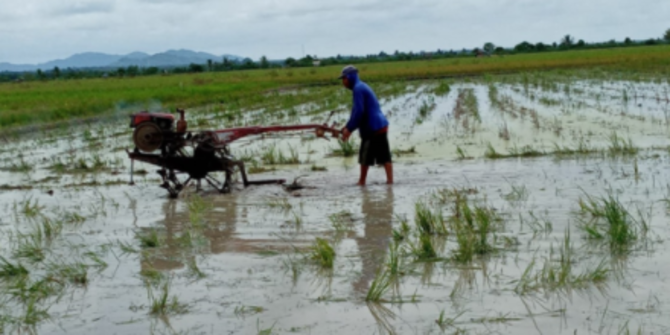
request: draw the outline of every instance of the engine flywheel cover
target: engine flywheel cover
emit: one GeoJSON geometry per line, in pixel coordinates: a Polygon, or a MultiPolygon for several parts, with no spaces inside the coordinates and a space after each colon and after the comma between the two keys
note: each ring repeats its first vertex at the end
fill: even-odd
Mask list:
{"type": "Polygon", "coordinates": [[[150,122],[146,122],[139,125],[135,130],[133,136],[133,140],[138,149],[145,152],[151,152],[159,149],[163,141],[163,135],[162,130],[154,123],[150,122]]]}

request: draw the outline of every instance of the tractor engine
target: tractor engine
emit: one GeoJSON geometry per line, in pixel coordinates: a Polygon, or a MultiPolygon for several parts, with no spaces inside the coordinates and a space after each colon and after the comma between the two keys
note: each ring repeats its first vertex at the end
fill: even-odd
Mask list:
{"type": "Polygon", "coordinates": [[[165,147],[166,143],[171,142],[185,133],[186,129],[186,122],[184,119],[184,110],[177,110],[180,114],[180,118],[177,123],[177,129],[175,130],[174,122],[175,118],[172,114],[164,113],[150,113],[145,111],[130,115],[131,120],[130,127],[135,129],[133,136],[133,141],[137,149],[144,152],[152,152],[165,147]]]}

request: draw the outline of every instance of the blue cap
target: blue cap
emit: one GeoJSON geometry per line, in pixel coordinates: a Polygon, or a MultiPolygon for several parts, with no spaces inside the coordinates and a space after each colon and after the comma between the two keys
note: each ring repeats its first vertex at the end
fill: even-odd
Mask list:
{"type": "Polygon", "coordinates": [[[340,77],[339,75],[338,79],[341,79],[352,73],[358,73],[358,69],[352,65],[347,65],[349,66],[344,67],[342,71],[340,77]]]}

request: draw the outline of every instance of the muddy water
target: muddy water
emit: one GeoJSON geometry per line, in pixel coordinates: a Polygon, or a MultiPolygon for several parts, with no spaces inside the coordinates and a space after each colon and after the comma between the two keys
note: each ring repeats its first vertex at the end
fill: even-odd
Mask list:
{"type": "MultiPolygon", "coordinates": [[[[35,323],[34,332],[80,334],[208,333],[255,334],[271,328],[271,333],[340,334],[396,333],[401,334],[453,333],[550,334],[607,334],[625,331],[660,334],[670,332],[670,322],[662,316],[670,312],[667,235],[668,153],[667,123],[664,118],[665,101],[647,99],[634,111],[613,95],[624,85],[651,96],[668,88],[663,84],[607,82],[571,95],[534,89],[525,92],[523,85],[497,83],[498,96],[508,96],[515,104],[504,111],[492,104],[487,83],[453,83],[449,94],[437,97],[430,93],[434,83],[420,85],[407,95],[384,98],[383,109],[389,113],[391,147],[402,151],[413,147],[417,153],[395,153],[395,186],[385,186],[383,169],[372,168],[367,188],[354,187],[358,171],[355,159],[329,156],[337,144],[302,136],[268,137],[234,144],[233,152],[251,156],[261,164],[262,154],[271,147],[297,150],[303,165],[277,166],[275,171],[251,175],[251,179],[284,178],[290,181],[299,176],[304,189],[288,192],[280,186],[239,187],[231,195],[221,195],[208,188],[186,190],[178,200],[168,199],[151,167],[136,164],[150,173],[135,176],[136,186],[126,185],[129,165],[119,148],[130,147],[130,134],[98,140],[82,132],[55,133],[9,142],[0,155],[6,167],[0,173],[1,239],[0,250],[6,259],[26,265],[34,282],[47,277],[55,264],[80,262],[87,265],[87,284],[66,283],[59,293],[38,301],[49,316],[35,323]],[[503,228],[495,233],[498,251],[465,265],[450,260],[457,243],[452,236],[435,242],[440,258],[434,261],[417,261],[410,255],[402,257],[403,277],[383,297],[390,302],[365,303],[369,287],[387,258],[393,234],[405,217],[412,226],[416,202],[433,203],[432,195],[445,188],[469,190],[476,202],[493,208],[503,218],[503,228]],[[588,240],[580,229],[579,198],[605,195],[614,193],[635,218],[641,215],[650,225],[649,233],[626,256],[617,256],[588,240]],[[531,262],[541,268],[546,258],[561,246],[569,228],[575,274],[604,263],[610,271],[604,284],[527,292],[514,290],[531,262]],[[581,139],[593,148],[607,149],[613,131],[642,150],[632,156],[584,155],[561,157],[550,155],[532,158],[484,159],[489,144],[502,153],[525,145],[548,153],[557,145],[575,147],[581,139]],[[45,260],[35,262],[15,256],[21,233],[29,233],[44,217],[63,222],[63,230],[45,244],[45,260]],[[328,239],[337,254],[332,271],[319,268],[305,258],[316,237],[328,239]],[[159,296],[164,282],[169,282],[169,295],[185,307],[162,316],[151,315],[152,296],[159,296]],[[459,96],[466,89],[474,93],[481,122],[455,117],[459,96]],[[160,242],[157,248],[142,248],[138,235],[156,233],[160,242]],[[541,96],[561,101],[552,107],[538,102],[541,96]],[[35,169],[22,172],[17,154],[35,169]],[[145,272],[156,271],[164,278],[156,283],[145,272]],[[60,156],[66,168],[54,169],[55,156],[60,156]],[[474,159],[458,159],[457,146],[474,159]],[[421,117],[419,109],[424,103],[433,107],[421,117]],[[501,138],[500,129],[506,124],[510,139],[501,138]],[[312,172],[311,165],[327,167],[327,171],[312,172]],[[453,322],[436,323],[441,313],[453,322]],[[96,160],[104,162],[96,170],[91,167],[96,160]],[[527,110],[537,111],[536,122],[527,110]],[[71,220],[73,212],[84,219],[71,220]],[[76,168],[83,161],[89,169],[76,168]]],[[[27,304],[14,296],[6,279],[0,301],[5,333],[26,329],[27,304]]],[[[114,134],[128,125],[121,122],[113,127],[91,126],[89,133],[114,134]]],[[[592,87],[577,81],[570,87],[592,87]]]]}

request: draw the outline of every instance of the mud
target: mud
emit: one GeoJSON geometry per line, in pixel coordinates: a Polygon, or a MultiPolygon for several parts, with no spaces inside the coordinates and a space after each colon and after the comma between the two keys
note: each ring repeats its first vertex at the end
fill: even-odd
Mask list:
{"type": "MultiPolygon", "coordinates": [[[[45,334],[238,333],[370,334],[375,333],[422,334],[460,332],[478,334],[602,334],[635,332],[660,334],[670,332],[670,321],[662,316],[670,313],[667,259],[669,171],[667,101],[654,97],[667,91],[668,84],[574,80],[568,94],[512,82],[452,82],[450,93],[437,97],[430,92],[437,83],[427,82],[399,95],[380,96],[391,121],[390,138],[392,149],[416,151],[394,156],[395,186],[386,186],[382,168],[371,168],[367,187],[357,187],[357,157],[331,157],[337,142],[312,139],[309,135],[264,137],[241,141],[231,146],[234,153],[264,166],[261,157],[268,148],[296,149],[301,165],[273,165],[274,171],[250,175],[252,179],[304,177],[289,191],[278,185],[243,188],[238,184],[232,194],[222,195],[206,187],[199,192],[192,188],[173,201],[160,187],[153,167],[136,164],[150,173],[135,176],[135,186],[125,184],[129,166],[124,153],[105,149],[130,146],[130,129],[125,136],[112,136],[128,124],[96,125],[79,132],[51,132],[10,141],[0,154],[4,167],[21,166],[18,154],[32,169],[0,169],[1,253],[8,261],[26,264],[32,281],[47,277],[51,264],[78,262],[88,265],[86,285],[67,284],[59,293],[39,301],[49,317],[33,323],[26,322],[27,304],[11,294],[11,279],[0,278],[0,309],[5,333],[27,330],[45,334]],[[439,259],[419,262],[410,255],[402,256],[403,275],[380,303],[365,302],[367,291],[389,255],[394,230],[406,218],[413,227],[416,202],[432,204],[436,192],[446,189],[470,190],[470,197],[493,208],[503,218],[504,228],[496,233],[497,251],[464,265],[449,259],[457,243],[452,235],[436,242],[439,259]],[[579,198],[614,194],[635,217],[644,217],[650,230],[626,255],[615,255],[588,240],[580,229],[579,198]],[[576,272],[593,268],[603,261],[611,271],[603,284],[519,293],[516,287],[531,262],[540,263],[562,244],[569,228],[576,272]],[[37,263],[15,256],[20,234],[26,234],[45,217],[62,223],[62,231],[45,245],[46,259],[37,263]],[[632,155],[593,154],[561,156],[550,154],[557,146],[576,147],[582,140],[592,148],[608,152],[613,132],[634,144],[639,151],[632,155]],[[145,273],[158,272],[185,310],[161,316],[151,315],[152,295],[158,295],[161,288],[145,273]],[[306,254],[317,236],[329,240],[336,254],[333,270],[319,268],[306,260],[306,254]],[[454,114],[459,91],[472,88],[481,122],[454,114]],[[531,158],[486,159],[489,144],[502,154],[528,145],[547,154],[531,158]],[[144,249],[138,236],[156,233],[159,247],[144,249]],[[498,97],[508,97],[513,104],[501,107],[491,101],[490,86],[495,85],[498,97]],[[620,94],[622,86],[639,95],[625,102],[620,94]],[[501,137],[501,127],[507,127],[509,141],[501,137]],[[327,171],[312,171],[312,165],[327,167],[327,171]],[[462,159],[457,146],[473,159],[462,159]],[[451,321],[438,323],[441,314],[451,321]]],[[[231,124],[206,113],[195,116],[209,119],[215,127],[231,124]]],[[[245,123],[263,119],[262,110],[245,113],[245,123]]],[[[297,105],[302,123],[320,115],[309,116],[297,105]]]]}

